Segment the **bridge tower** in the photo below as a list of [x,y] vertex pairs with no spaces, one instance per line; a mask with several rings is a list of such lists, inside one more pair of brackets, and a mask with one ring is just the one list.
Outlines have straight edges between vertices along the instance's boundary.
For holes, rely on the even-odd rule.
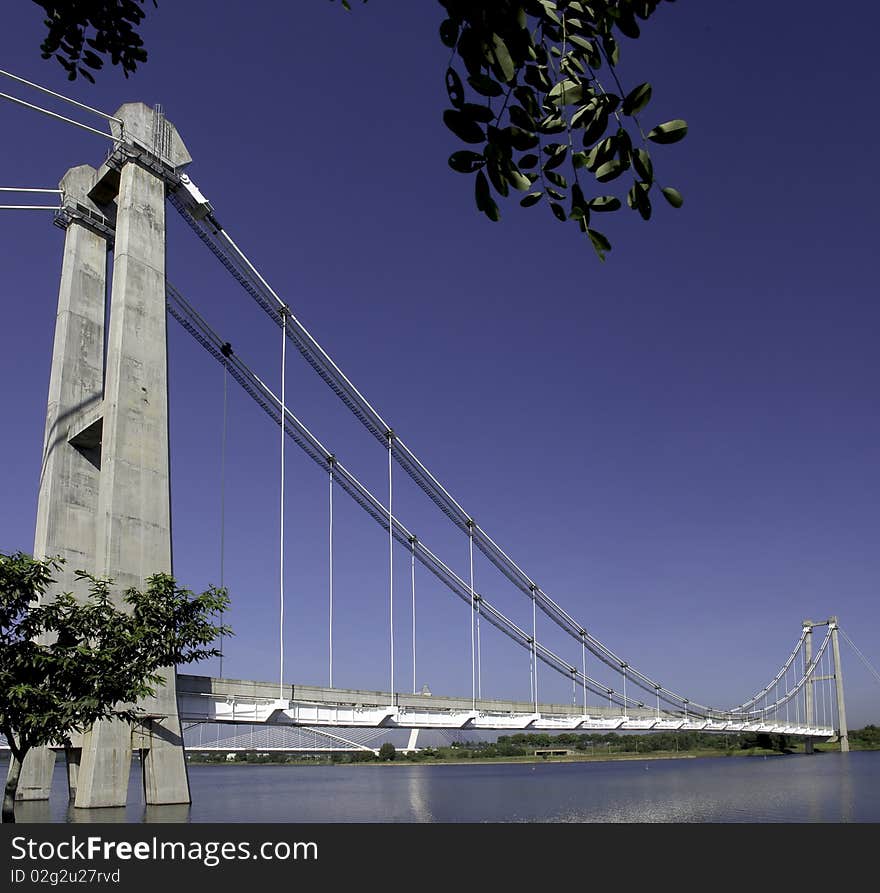
[[[150,574],[172,571],[165,287],[165,201],[167,184],[192,160],[177,132],[159,109],[133,102],[120,107],[111,126],[116,142],[107,160],[98,170],[86,165],[71,168],[62,178],[63,208],[56,221],[66,230],[50,381],[34,549],[36,557],[62,555],[67,561],[57,587],[80,594],[73,573],[79,568],[114,580],[118,595],[131,586],[142,588]],[[125,806],[133,746],[141,750],[146,804],[189,804],[190,794],[177,704],[175,670],[169,667],[138,728],[119,721],[101,721],[66,748],[70,794],[78,808]],[[23,765],[18,797],[23,800],[48,799],[55,753],[45,748],[31,752]],[[106,292],[109,251],[113,253],[109,311]]]
[[[838,736],[840,752],[849,752],[848,731],[844,698],[843,680],[838,637],[839,622],[835,615],[826,620],[814,622],[810,619],[803,620],[804,642],[803,658],[805,667],[809,666],[813,659],[812,628],[826,626],[830,629],[833,666],[832,676],[812,674],[805,685],[805,721],[808,726],[814,725],[815,715],[814,694],[814,686],[816,682],[831,680],[835,681],[835,691],[838,713]],[[805,753],[814,754],[814,741],[808,737],[805,742]]]

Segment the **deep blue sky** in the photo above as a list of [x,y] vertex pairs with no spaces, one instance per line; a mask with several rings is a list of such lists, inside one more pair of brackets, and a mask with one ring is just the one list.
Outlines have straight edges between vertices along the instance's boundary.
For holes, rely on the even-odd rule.
[[[112,113],[123,101],[161,102],[195,159],[189,170],[230,232],[337,362],[465,508],[544,589],[626,660],[692,699],[726,707],[747,697],[773,675],[798,637],[802,618],[834,615],[863,652],[880,665],[880,506],[875,212],[880,192],[871,162],[879,142],[875,36],[880,12],[863,3],[858,16],[829,18],[825,3],[728,3],[664,5],[639,41],[624,41],[621,75],[626,85],[652,81],[651,123],[682,116],[691,126],[685,142],[653,153],[660,177],[686,196],[680,212],[659,201],[649,224],[627,210],[601,221],[615,248],[602,265],[574,226],[557,224],[546,209],[502,205],[503,222],[493,225],[473,209],[471,180],[448,170],[445,158],[459,146],[441,123],[448,52],[438,40],[439,4],[373,2],[348,14],[325,0],[288,4],[165,0],[144,27],[150,61],[130,80],[108,67],[93,85],[67,82],[59,65],[39,59],[40,9],[26,1],[9,5],[0,37],[0,66]],[[5,416],[0,454],[0,549],[31,549],[62,235],[48,214],[1,212],[0,368]],[[226,580],[234,602],[225,675],[272,680],[278,675],[278,431],[237,391],[230,401]],[[175,573],[193,589],[219,580],[219,485],[222,371],[172,320],[170,327]],[[382,531],[336,494],[336,684],[387,687],[387,544]],[[290,444],[288,468],[286,679],[326,682],[327,479]],[[278,383],[279,334],[169,208],[169,277],[256,370]],[[103,160],[102,140],[5,102],[0,104],[2,186],[54,186],[70,165]],[[418,683],[444,694],[470,693],[470,621],[463,605],[418,571]],[[369,485],[384,493],[384,456],[297,355],[289,354],[288,390],[295,412]],[[463,576],[467,574],[467,543],[397,470],[396,513]],[[483,694],[529,697],[528,657],[487,627],[483,636]],[[880,721],[880,687],[843,642],[849,716],[854,725]],[[401,549],[395,559],[397,681],[405,689],[411,682],[408,559]],[[523,626],[530,626],[530,604],[479,556],[476,587]],[[570,699],[570,687],[541,668],[541,699]],[[580,655],[544,619],[538,636],[579,664]]]

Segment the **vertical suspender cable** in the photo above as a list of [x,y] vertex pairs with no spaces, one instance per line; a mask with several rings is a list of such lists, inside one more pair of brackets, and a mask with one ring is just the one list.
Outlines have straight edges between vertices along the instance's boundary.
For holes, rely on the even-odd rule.
[[473,560],[473,521],[469,519],[467,523],[469,534],[469,569],[470,601],[471,613],[470,617],[471,625],[472,691],[472,709],[476,710],[476,672],[475,649],[475,610],[474,587]]
[[532,591],[532,605],[533,609],[532,614],[532,660],[534,679],[534,712],[538,714],[538,673],[536,647],[536,593],[534,589]]
[[533,653],[533,649],[529,647],[528,655],[529,653],[529,668],[530,690],[530,701],[535,702],[534,687]]
[[392,503],[392,456],[393,432],[388,430],[387,434],[388,444],[388,517],[389,539],[389,630],[390,652],[390,688],[391,706],[394,706],[394,646],[393,623],[393,526]]
[[416,602],[415,579],[415,546],[416,540],[414,536],[410,539],[411,549],[411,578],[412,600],[412,651],[413,673],[413,693],[417,693],[416,658]]
[[329,687],[333,689],[333,467],[334,459],[330,456],[329,463]]
[[628,704],[626,692],[627,676],[627,666],[625,663],[622,665],[623,671],[623,713],[625,717],[629,714],[627,710]]
[[281,314],[282,347],[281,366],[281,427],[280,434],[281,438],[280,447],[280,538],[279,561],[279,585],[280,609],[279,632],[279,699],[283,697],[284,661],[284,496],[285,474],[285,438],[286,416],[286,324],[287,316],[285,307]]
[[823,727],[827,727],[826,718],[826,703],[828,687],[828,678],[831,674],[830,659],[830,654],[826,648],[826,654],[824,658],[824,661],[826,668],[822,675],[826,677],[823,681],[822,690],[822,705]]
[[481,631],[480,627],[481,613],[481,604],[479,599],[477,599],[476,608],[476,625],[477,647],[477,697],[481,699]]
[[582,634],[582,665],[584,681],[583,688],[583,698],[584,714],[586,717],[587,711],[587,695],[586,672],[586,657],[585,636]]
[[788,696],[788,666],[785,669],[785,724],[788,725],[788,702],[791,700]]
[[[223,418],[221,444],[220,532],[220,588],[223,589],[225,585],[225,481],[228,404],[228,365],[224,359],[223,413]],[[221,631],[219,643],[219,676],[223,679],[223,654],[224,638]],[[222,610],[219,619],[222,628],[224,618]]]

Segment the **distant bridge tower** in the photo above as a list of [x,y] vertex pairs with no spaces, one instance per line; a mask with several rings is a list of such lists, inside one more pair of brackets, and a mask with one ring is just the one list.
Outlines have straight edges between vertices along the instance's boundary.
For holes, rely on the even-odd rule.
[[[79,568],[113,580],[118,594],[131,586],[142,588],[147,577],[158,572],[172,573],[165,284],[165,194],[167,182],[192,160],[175,128],[164,117],[160,109],[132,102],[121,107],[112,123],[114,150],[99,170],[85,165],[70,169],[62,179],[63,208],[56,220],[66,231],[50,382],[34,551],[37,557],[60,555],[67,559],[58,587],[79,594],[73,572]],[[133,746],[142,749],[145,799],[147,804],[175,804],[191,802],[172,666],[163,672],[165,683],[146,706],[147,716],[136,730],[121,721],[101,721],[67,748],[69,790],[77,807],[125,806]],[[48,799],[55,753],[44,747],[29,754],[23,767],[18,796],[22,800]],[[109,316],[105,319],[107,262],[109,250],[114,250]]]
[[[812,638],[812,629],[819,626],[826,626],[830,628],[833,665],[833,673],[831,677],[812,674],[805,687],[805,719],[808,726],[814,725],[814,684],[830,678],[834,680],[838,713],[838,731],[839,747],[841,752],[849,752],[848,731],[844,699],[843,681],[838,638],[839,623],[837,616],[832,616],[828,620],[815,622],[809,619],[803,620],[804,642],[804,666],[808,668],[813,659]],[[805,741],[805,753],[810,754],[814,753],[814,741],[808,737]]]

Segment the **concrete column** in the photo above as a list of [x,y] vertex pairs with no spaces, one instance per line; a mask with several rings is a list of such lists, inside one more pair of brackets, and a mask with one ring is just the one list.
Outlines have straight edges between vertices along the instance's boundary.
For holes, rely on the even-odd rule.
[[[35,557],[63,556],[65,564],[57,576],[57,591],[75,591],[82,588],[75,578],[76,569],[94,571],[95,525],[98,499],[100,451],[82,446],[76,437],[90,420],[99,419],[103,388],[103,355],[107,257],[107,240],[75,219],[67,226],[62,265],[40,478],[34,550]],[[33,749],[24,760],[17,796],[18,800],[49,799],[56,752],[48,748]],[[70,169],[59,184],[66,198],[97,211],[87,196],[96,181],[96,169],[84,164]]]
[[[805,722],[808,727],[814,726],[814,697],[812,675],[806,682],[804,687],[805,697]],[[812,659],[812,634],[813,622],[805,619],[804,624],[805,637],[804,644],[804,660],[805,672]],[[814,754],[813,738],[809,737],[805,741],[805,754]]]
[[[114,579],[118,594],[131,587],[143,588],[149,575],[172,571],[171,542],[165,289],[165,187],[162,178],[130,161],[121,171],[117,201],[117,222],[105,382],[101,471],[97,522],[96,565],[99,575]],[[156,697],[144,705],[159,728],[144,764],[147,803],[189,803],[190,797],[177,705],[174,669],[164,671],[165,685],[158,687]],[[117,722],[98,723],[84,738],[76,799],[76,807],[125,805],[131,759],[131,729]]]
[[840,658],[838,635],[838,617],[830,618],[832,637],[832,646],[838,715],[838,732],[841,752],[849,752],[848,731],[845,708],[842,669]]

